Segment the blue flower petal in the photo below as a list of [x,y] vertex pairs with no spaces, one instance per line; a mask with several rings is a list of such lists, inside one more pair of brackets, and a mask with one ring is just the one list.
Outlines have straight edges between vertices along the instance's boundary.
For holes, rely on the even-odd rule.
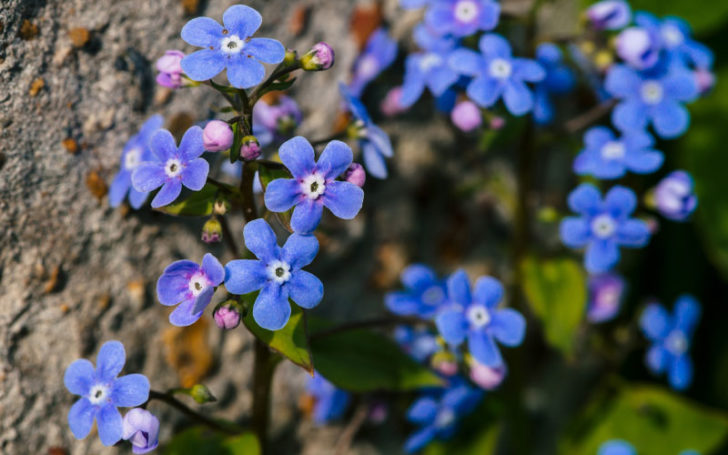
[[429,28],[438,35],[443,35],[450,32],[451,25],[453,22],[453,16],[451,7],[445,2],[435,2],[429,7],[425,13],[424,21]]
[[405,65],[405,70],[399,103],[403,108],[408,108],[414,104],[421,96],[425,87],[425,81],[422,73],[419,68],[419,64],[420,60],[417,55],[411,55],[407,57]]
[[191,313],[195,315],[201,315],[204,311],[211,301],[211,299],[215,292],[215,287],[210,286],[200,293],[194,300],[193,307],[192,305]]
[[466,91],[468,96],[481,107],[491,107],[500,97],[503,93],[504,87],[500,82],[492,78],[481,76],[471,81],[467,87]]
[[197,126],[193,126],[187,129],[180,142],[178,150],[179,154],[187,161],[191,161],[201,156],[205,152],[203,138],[203,131],[201,127]]
[[263,65],[257,61],[244,55],[241,53],[229,60],[227,64],[227,76],[232,86],[237,88],[246,89],[254,86],[261,82],[265,76],[265,69]]
[[144,192],[149,192],[163,185],[166,179],[166,175],[164,171],[163,166],[155,162],[143,162],[133,171],[131,179],[132,184],[137,191]]
[[508,308],[495,311],[492,315],[492,320],[487,328],[494,338],[504,345],[513,347],[521,344],[525,335],[526,322],[524,317],[518,311]]
[[410,294],[402,292],[391,292],[385,295],[385,306],[393,313],[407,316],[419,314],[421,304],[419,299],[412,297]]
[[647,223],[641,220],[633,219],[629,219],[618,225],[615,238],[620,245],[635,247],[641,247],[646,245],[649,240],[650,234]]
[[459,269],[451,275],[447,280],[447,284],[448,296],[451,302],[465,306],[469,305],[472,301],[470,289],[470,284],[468,276],[463,269]]
[[531,59],[519,58],[515,58],[513,61],[513,76],[519,79],[530,82],[538,82],[543,80],[546,76],[546,72],[541,64]]
[[615,242],[610,239],[605,240],[595,240],[590,243],[587,248],[585,258],[585,266],[588,272],[593,274],[605,272],[612,268],[619,260],[620,256],[619,250]]
[[118,207],[122,202],[128,193],[131,186],[131,176],[130,172],[122,169],[116,175],[109,188],[109,205],[112,207]]
[[182,29],[181,36],[184,41],[192,45],[200,47],[207,47],[212,46],[216,47],[219,43],[223,36],[222,32],[223,28],[217,21],[207,17],[198,17],[187,22]]
[[219,51],[208,49],[202,49],[187,55],[181,60],[181,66],[186,76],[195,81],[205,81],[211,79],[220,73],[225,67],[225,58],[221,55]]
[[202,311],[195,314],[193,310],[196,302],[199,297],[205,295],[206,291],[211,296],[208,289],[196,298],[189,298],[178,305],[169,316],[169,322],[173,325],[179,327],[185,327],[193,324],[199,320],[202,315]]
[[254,38],[245,44],[244,52],[248,53],[258,60],[270,64],[276,64],[282,62],[285,56],[285,48],[279,41],[268,38]]
[[631,98],[637,96],[641,85],[642,81],[636,71],[624,65],[614,65],[609,71],[605,80],[605,88],[608,93],[617,98]]
[[138,191],[132,187],[129,191],[129,202],[132,208],[139,209],[144,203],[147,199],[149,194],[148,192],[142,192]]
[[310,143],[303,136],[297,136],[283,143],[279,149],[279,155],[281,160],[286,167],[297,180],[305,177],[312,173],[315,168],[314,154],[314,150]]
[[245,260],[234,260],[227,263],[225,267],[225,287],[228,292],[238,295],[243,295],[261,289],[265,284],[267,280],[267,276],[265,266],[262,261],[247,259]]
[[219,285],[224,280],[225,276],[225,271],[223,267],[219,261],[213,254],[208,253],[203,256],[202,265],[201,269],[205,274],[214,286]]
[[163,273],[158,280],[156,288],[158,300],[164,305],[175,305],[185,299],[189,293],[189,280],[192,275],[199,271],[199,266],[195,262],[187,260],[182,260],[174,262],[165,268]]
[[484,34],[479,41],[479,50],[485,55],[492,58],[499,58],[510,59],[512,54],[511,46],[505,38],[497,34]]
[[324,292],[324,288],[322,283],[315,275],[303,270],[297,270],[291,274],[290,280],[286,284],[291,299],[299,306],[303,308],[310,309],[315,307],[321,302]]
[[503,97],[504,102],[507,108],[513,115],[518,116],[523,115],[531,110],[533,106],[533,96],[526,84],[518,80],[511,80],[506,84]]
[[484,70],[485,64],[483,57],[476,52],[465,48],[460,48],[453,51],[448,58],[448,63],[451,68],[460,73],[471,76],[477,76],[482,74]]
[[634,193],[631,189],[618,185],[611,188],[604,198],[604,209],[613,217],[620,219],[626,218],[635,210],[637,203],[637,199]]
[[590,226],[587,220],[583,218],[571,217],[566,217],[561,221],[560,228],[560,238],[565,245],[572,248],[580,248],[585,246],[591,239],[591,231]]
[[594,215],[599,212],[601,205],[601,195],[598,189],[593,184],[581,184],[568,195],[568,206],[573,211],[583,215]]
[[667,336],[667,335],[672,328],[672,325],[670,316],[663,306],[654,303],[647,306],[640,317],[640,326],[646,337],[653,341],[660,341]]
[[668,377],[669,382],[672,387],[677,390],[684,390],[692,384],[693,370],[692,362],[688,355],[680,355],[682,356],[675,357],[669,366]]
[[92,363],[85,359],[79,359],[70,364],[67,368],[64,374],[64,385],[72,394],[84,396],[88,393],[92,384],[95,374],[95,369]]
[[605,443],[601,445],[597,454],[598,455],[636,455],[636,451],[633,446],[625,441],[617,440],[613,440]]
[[599,150],[608,142],[614,140],[614,135],[610,129],[606,127],[600,126],[590,128],[590,129],[586,131],[583,138],[586,148]]
[[90,433],[96,413],[97,408],[91,404],[87,398],[83,397],[74,403],[68,414],[68,420],[69,426],[74,436],[78,439],[83,439]]
[[138,406],[146,402],[149,396],[150,386],[149,380],[143,374],[132,374],[120,377],[113,384],[111,392],[111,398],[113,405],[121,407],[131,407]]
[[178,179],[171,179],[166,182],[159,191],[151,202],[151,206],[154,208],[162,207],[174,202],[181,192],[182,188],[182,182]]
[[290,223],[291,227],[295,233],[306,234],[313,232],[320,222],[323,211],[324,199],[314,200],[308,198],[304,198],[294,208]]
[[437,277],[432,269],[422,264],[412,264],[405,268],[402,272],[400,277],[403,284],[409,289],[423,291],[434,285],[438,284]]
[[223,23],[226,29],[231,33],[236,34],[243,40],[253,35],[262,24],[262,16],[253,8],[243,5],[235,5],[228,8],[223,15]]
[[670,358],[668,351],[661,345],[657,344],[649,348],[646,354],[645,361],[649,369],[653,372],[657,374],[662,373],[666,369],[668,362]]
[[318,160],[316,167],[319,172],[323,173],[326,180],[334,179],[341,175],[349,166],[353,160],[353,154],[351,148],[343,142],[338,140],[333,140],[327,144]]
[[447,66],[441,66],[432,70],[426,79],[427,85],[435,97],[440,96],[459,79],[459,75]]
[[405,452],[409,453],[413,453],[418,451],[423,448],[433,440],[437,432],[436,428],[433,426],[427,426],[419,430],[414,433],[406,440],[404,448]]
[[282,248],[281,259],[295,269],[301,268],[311,263],[318,253],[319,244],[315,236],[311,235],[302,235],[293,233],[286,241]]
[[618,128],[623,131],[642,130],[646,128],[649,118],[647,108],[640,102],[633,100],[628,100],[617,105],[612,112],[611,118],[614,125]]
[[264,201],[267,209],[274,212],[285,212],[302,200],[303,196],[300,183],[294,179],[288,179],[280,178],[270,182],[267,187],[264,194]]
[[279,250],[275,234],[272,229],[264,219],[257,219],[247,223],[244,228],[244,238],[246,247],[258,258],[268,263],[271,259],[277,259],[279,255]]
[[490,309],[495,308],[503,298],[504,293],[504,289],[501,283],[493,277],[487,276],[477,278],[474,288],[473,295],[473,301],[484,305]]
[[492,367],[502,366],[503,360],[499,350],[493,338],[490,334],[477,330],[474,331],[470,331],[468,335],[468,347],[471,354],[478,362],[487,366]]
[[386,157],[393,157],[393,150],[389,136],[384,130],[373,124],[367,124],[367,135],[366,139],[372,143],[380,154]]
[[625,155],[625,163],[629,169],[633,172],[641,174],[647,174],[656,171],[662,164],[664,160],[664,156],[661,152],[650,150]]
[[379,179],[385,179],[388,175],[385,159],[379,152],[373,144],[369,142],[363,142],[361,146],[362,149],[364,165],[369,175]]
[[691,335],[701,315],[701,307],[697,300],[691,295],[684,294],[679,297],[675,304],[674,312],[675,324],[675,328],[683,331]]
[[125,351],[122,343],[118,341],[112,340],[113,341],[108,341],[102,345],[97,356],[96,369],[97,379],[107,382],[111,382],[119,374],[123,367],[125,362]]
[[686,108],[674,100],[666,100],[652,110],[652,119],[655,130],[660,137],[669,139],[677,137],[683,134],[688,128],[690,120],[690,115]]
[[458,346],[464,341],[467,335],[467,331],[468,323],[462,311],[454,309],[447,309],[438,314],[435,320],[438,331],[448,344],[452,346]]
[[204,158],[198,158],[188,162],[181,174],[183,185],[194,191],[198,191],[202,189],[206,183],[209,170],[209,164]]
[[407,420],[416,424],[424,424],[432,422],[435,420],[439,408],[437,403],[432,397],[421,397],[411,405],[407,412]]
[[666,95],[673,99],[685,102],[689,102],[695,100],[699,95],[699,90],[694,76],[692,73],[685,71],[680,71],[663,79],[663,86]]
[[253,308],[253,315],[254,319],[259,326],[268,330],[278,330],[284,327],[290,318],[291,312],[291,308],[288,299],[288,295],[284,293],[282,287],[272,283],[269,283],[262,289],[255,302]]
[[339,218],[349,220],[354,218],[360,211],[363,203],[364,191],[358,186],[346,181],[332,181],[326,184],[326,188],[322,197],[323,203],[333,214]]
[[479,26],[481,30],[491,30],[495,28],[498,24],[501,8],[500,4],[494,1],[487,0],[481,3],[482,9],[480,13],[480,22]]
[[108,446],[112,446],[121,440],[123,423],[121,414],[115,406],[110,404],[107,404],[100,409],[97,415],[97,426],[99,437],[103,445]]

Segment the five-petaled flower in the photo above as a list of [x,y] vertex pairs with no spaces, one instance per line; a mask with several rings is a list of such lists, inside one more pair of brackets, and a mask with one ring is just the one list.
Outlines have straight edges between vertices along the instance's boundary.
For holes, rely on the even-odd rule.
[[452,68],[460,73],[473,77],[467,88],[467,95],[482,107],[491,107],[502,97],[507,108],[513,115],[520,116],[530,111],[534,104],[534,96],[525,82],[538,82],[546,78],[546,73],[541,65],[533,60],[513,57],[510,45],[504,38],[496,34],[486,34],[479,40],[479,47],[481,54],[469,49],[461,48],[452,52],[449,58],[449,63]]
[[646,337],[651,341],[652,345],[646,354],[646,364],[651,371],[657,374],[667,371],[669,383],[676,390],[684,390],[691,384],[693,375],[693,366],[688,353],[693,333],[699,320],[701,311],[700,305],[691,295],[682,295],[676,301],[673,315],[670,315],[664,307],[656,303],[649,304],[640,317],[640,325]]
[[576,158],[573,165],[574,171],[580,175],[592,175],[597,178],[604,179],[614,179],[624,176],[627,170],[640,174],[647,174],[655,171],[662,165],[664,158],[662,153],[653,149],[654,141],[649,134],[641,130],[628,130],[618,139],[608,127],[594,127],[585,132],[584,139],[585,147]]
[[647,222],[629,217],[636,207],[637,201],[635,194],[629,189],[621,186],[615,186],[608,192],[603,200],[599,191],[593,184],[581,184],[568,196],[568,205],[580,217],[566,217],[560,224],[560,235],[564,244],[572,248],[586,247],[585,266],[590,273],[600,273],[608,271],[619,261],[620,255],[619,246],[642,247],[648,242],[650,235]]
[[122,438],[129,441],[132,445],[132,451],[136,454],[142,454],[147,453],[155,449],[158,445],[158,440],[160,423],[157,417],[147,410],[139,408],[135,408],[128,411],[123,418],[123,427]]
[[218,260],[208,252],[203,258],[201,265],[189,260],[176,261],[169,265],[157,281],[157,295],[161,304],[168,306],[179,305],[169,316],[169,322],[176,326],[188,326],[199,320],[204,310],[209,304],[217,286],[221,284],[225,276],[224,269]]
[[295,206],[290,224],[295,233],[304,234],[312,232],[320,223],[324,205],[336,216],[343,219],[352,219],[357,215],[362,206],[364,194],[361,188],[349,182],[336,180],[337,177],[344,173],[352,162],[353,156],[351,149],[343,142],[336,140],[329,142],[316,163],[314,149],[305,138],[298,136],[285,142],[279,149],[280,159],[293,175],[292,179],[277,179],[270,182],[266,189],[264,198],[266,207],[273,212],[284,212]]
[[667,53],[672,65],[687,66],[703,69],[709,69],[713,66],[714,57],[713,52],[704,45],[692,39],[690,26],[681,18],[668,16],[661,20],[650,13],[642,11],[635,14],[635,22],[654,36],[657,36],[660,46]]
[[227,67],[227,79],[235,87],[245,89],[254,86],[262,81],[265,75],[265,67],[260,63],[277,64],[284,60],[285,49],[280,42],[269,38],[251,38],[261,25],[262,17],[256,10],[244,5],[233,5],[223,13],[223,26],[211,18],[201,17],[190,20],[183,28],[181,34],[183,40],[192,45],[204,48],[184,57],[181,62],[182,68],[187,76],[196,81],[205,81],[214,77]]
[[397,42],[389,37],[385,28],[381,27],[372,32],[369,37],[364,50],[357,58],[353,65],[352,74],[352,79],[348,88],[354,96],[360,97],[367,85],[379,75],[383,71],[393,63],[397,54]]
[[503,298],[504,290],[502,284],[496,279],[486,276],[477,279],[472,294],[468,275],[461,268],[448,278],[447,283],[449,304],[442,309],[435,318],[438,330],[447,343],[452,346],[460,346],[467,338],[469,353],[479,362],[487,366],[494,367],[503,365],[503,359],[495,340],[507,346],[519,346],[523,340],[526,325],[524,317],[514,309],[497,307]]
[[449,34],[459,37],[470,36],[479,30],[486,31],[493,30],[498,24],[501,9],[499,3],[491,0],[433,0],[430,5],[425,15],[425,24],[434,31],[441,35]]
[[68,415],[68,422],[74,436],[79,439],[85,438],[91,430],[95,418],[100,439],[105,446],[112,446],[121,439],[123,434],[122,417],[117,407],[135,407],[147,401],[150,388],[148,379],[142,374],[133,374],[117,377],[125,364],[125,349],[120,341],[108,341],[100,348],[97,358],[96,367],[86,359],[75,360],[65,371],[64,384],[70,392],[81,397],[71,408]]
[[313,376],[309,380],[306,389],[308,393],[314,400],[313,419],[316,424],[320,425],[339,418],[344,414],[348,406],[351,397],[349,393],[338,388],[315,371]]
[[422,264],[413,264],[404,269],[401,274],[401,280],[405,287],[405,291],[391,292],[385,296],[385,304],[389,310],[396,314],[409,316],[414,315],[430,319],[447,301],[447,290],[444,280],[439,279],[432,269]]
[[275,233],[264,219],[256,219],[246,224],[244,228],[245,245],[258,259],[244,259],[230,261],[225,267],[225,287],[231,293],[241,295],[260,290],[253,306],[253,318],[263,329],[278,330],[284,327],[290,318],[291,312],[289,298],[299,306],[308,309],[315,307],[323,297],[323,285],[317,277],[301,268],[311,263],[317,254],[319,245],[315,237],[311,235],[292,234],[281,248],[277,245]]
[[132,174],[132,186],[138,191],[151,191],[157,188],[162,187],[152,201],[151,206],[155,208],[167,205],[174,201],[180,194],[183,186],[195,191],[202,189],[205,184],[209,170],[209,163],[200,156],[204,153],[203,132],[199,126],[193,126],[185,132],[178,149],[174,138],[168,130],[159,130],[152,137],[150,142],[151,154],[150,160],[140,163]]

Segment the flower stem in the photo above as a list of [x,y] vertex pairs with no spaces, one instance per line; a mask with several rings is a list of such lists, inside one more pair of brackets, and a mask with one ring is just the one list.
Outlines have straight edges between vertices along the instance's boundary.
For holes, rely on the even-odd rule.
[[169,394],[160,391],[150,390],[148,402],[155,400],[161,401],[173,407],[181,412],[188,417],[201,423],[217,431],[232,435],[241,434],[244,430],[236,425],[228,423],[219,422],[196,411],[190,408],[186,405]]
[[253,91],[250,96],[251,105],[254,105],[272,84],[283,76],[296,70],[300,69],[300,62],[297,61],[290,65],[286,65],[282,64],[277,67],[270,76]]

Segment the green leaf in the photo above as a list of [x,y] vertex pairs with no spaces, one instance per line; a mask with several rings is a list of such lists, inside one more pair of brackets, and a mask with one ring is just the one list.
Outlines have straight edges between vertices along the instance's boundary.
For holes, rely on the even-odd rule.
[[240,157],[242,142],[243,137],[245,136],[242,125],[242,121],[238,120],[232,126],[233,131],[234,135],[233,138],[233,142],[230,149],[229,157],[230,163],[234,163],[238,161]]
[[197,426],[185,430],[175,435],[164,447],[162,453],[165,455],[261,455],[261,450],[260,445],[254,434],[250,433],[244,433],[238,436],[226,437],[205,427]]
[[521,270],[523,279],[522,287],[533,312],[537,315],[543,324],[546,338],[549,343],[566,354],[570,354],[573,348],[575,334],[583,318],[587,298],[586,277],[581,265],[572,259],[555,259],[539,261],[534,258],[526,258],[521,265]]
[[[398,345],[383,335],[362,329],[311,337],[311,351],[316,363],[316,370],[338,387],[355,392],[364,392],[380,390],[400,391],[441,385],[442,381],[431,371],[402,352]],[[318,326],[326,325],[319,322]]]
[[[255,336],[285,357],[306,370],[313,375],[313,365],[307,339],[306,326],[303,310],[295,304],[291,303],[292,307],[291,317],[285,327],[277,331],[271,331],[261,328],[255,321],[252,315],[252,310],[248,311],[246,315],[243,319],[244,324]],[[247,308],[251,308],[257,293],[253,293],[243,297],[250,302]]]
[[221,183],[222,189],[217,185],[207,183],[200,191],[194,192],[184,199],[163,207],[158,208],[157,210],[170,215],[183,216],[209,216],[213,211],[214,204],[218,196],[223,196],[229,199],[235,199],[239,198],[239,192],[235,187]]
[[230,437],[225,439],[222,444],[223,449],[226,449],[230,455],[260,455],[262,452],[259,442],[253,433],[245,433],[239,436]]
[[[611,439],[623,439],[634,445],[639,455],[654,455],[677,454],[686,449],[695,450],[699,453],[709,454],[718,448],[728,434],[728,420],[725,415],[698,405],[678,395],[656,387],[634,385],[622,388],[616,398],[609,397],[595,405],[593,409],[598,409],[596,419],[582,436],[564,443],[569,448],[559,453],[582,454],[596,454],[600,445]],[[586,419],[579,418],[580,423]]]

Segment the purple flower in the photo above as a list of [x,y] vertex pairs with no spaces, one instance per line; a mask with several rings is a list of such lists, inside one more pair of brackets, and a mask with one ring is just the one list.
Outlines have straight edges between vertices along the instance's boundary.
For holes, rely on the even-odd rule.
[[358,163],[351,163],[347,169],[344,174],[344,180],[357,186],[361,188],[364,186],[366,179],[366,173],[362,165]]
[[621,440],[610,440],[601,445],[596,455],[637,455],[636,449],[632,445],[625,441]]
[[183,28],[181,34],[183,40],[192,45],[204,48],[184,57],[181,64],[186,75],[196,81],[209,80],[227,68],[227,77],[233,87],[245,89],[254,86],[262,81],[265,75],[265,68],[261,63],[277,64],[284,60],[285,49],[280,42],[267,38],[251,38],[261,25],[262,17],[255,9],[242,5],[233,5],[223,13],[223,26],[213,19],[206,17],[200,17],[190,20]]
[[512,57],[511,48],[508,42],[502,37],[496,34],[485,34],[479,41],[480,54],[468,49],[463,48],[453,51],[449,59],[449,65],[460,73],[475,77],[467,86],[467,93],[470,98],[482,107],[491,107],[502,97],[508,110],[514,115],[520,116],[530,111],[534,104],[534,97],[525,82],[538,82],[546,78],[546,73],[540,64],[530,59]]
[[233,131],[228,123],[220,120],[212,120],[206,124],[203,130],[203,143],[205,151],[215,152],[228,149],[232,145],[233,139]]
[[257,159],[261,154],[261,149],[260,144],[258,140],[255,136],[246,136],[242,138],[242,143],[240,152],[240,156],[243,160],[247,161],[251,161]]
[[479,30],[486,31],[493,30],[498,24],[500,12],[500,6],[497,2],[489,0],[433,0],[425,15],[425,24],[440,35],[450,34],[457,37],[471,36]]
[[158,445],[159,428],[160,426],[159,420],[149,411],[139,408],[135,408],[128,411],[124,417],[122,427],[122,438],[129,441],[132,445],[133,454],[143,454],[154,450]]
[[414,264],[405,268],[401,274],[401,280],[405,287],[404,291],[388,293],[385,297],[385,304],[390,311],[398,315],[417,316],[424,318],[432,318],[435,314],[447,301],[447,290],[445,282],[438,277],[433,270],[423,264]]
[[451,113],[451,120],[461,131],[468,132],[472,131],[481,126],[483,122],[480,108],[474,103],[468,100],[464,100],[456,104]]
[[657,134],[663,138],[674,138],[685,132],[689,124],[689,113],[682,103],[692,101],[699,95],[694,76],[687,70],[657,68],[647,72],[639,72],[624,65],[614,65],[608,72],[605,83],[606,90],[621,101],[612,112],[612,121],[621,131],[634,130],[643,130],[651,122]]
[[258,325],[267,330],[278,330],[284,327],[290,318],[291,310],[289,298],[302,308],[310,309],[319,304],[323,297],[323,285],[317,277],[301,268],[311,263],[318,252],[318,242],[314,236],[308,235],[292,234],[282,248],[277,245],[275,233],[264,219],[256,219],[246,224],[244,230],[245,246],[259,259],[234,260],[225,265],[225,286],[229,293],[241,295],[260,290],[253,307],[253,316]]
[[607,274],[591,275],[588,280],[589,300],[587,310],[587,319],[593,323],[600,323],[612,320],[615,317],[619,310],[625,289],[625,282],[619,275],[608,273]]
[[628,170],[635,173],[644,174],[654,172],[662,165],[664,158],[662,153],[653,149],[654,140],[648,133],[639,130],[627,131],[620,138],[616,138],[614,134],[608,127],[593,127],[586,132],[584,136],[585,147],[575,159],[573,167],[575,172],[579,175],[591,175],[600,179],[611,179],[623,177]]
[[207,161],[200,157],[204,152],[202,129],[197,126],[193,126],[185,132],[178,148],[173,137],[168,130],[159,130],[151,137],[150,144],[151,153],[150,160],[140,163],[132,173],[132,184],[135,190],[148,192],[160,187],[161,189],[152,200],[151,207],[156,208],[170,204],[180,195],[183,185],[191,190],[198,191],[204,187],[209,170],[209,165]]
[[79,439],[85,438],[89,433],[96,418],[100,440],[106,446],[112,446],[122,438],[122,417],[116,407],[135,407],[147,401],[150,388],[148,379],[142,374],[132,374],[116,378],[125,364],[125,352],[122,343],[118,341],[107,341],[99,350],[96,367],[86,359],[75,360],[66,370],[64,376],[64,384],[70,392],[81,397],[71,408],[68,415],[68,422],[74,436]]
[[326,424],[330,421],[335,420],[343,416],[349,404],[351,397],[349,393],[336,387],[317,372],[316,370],[313,377],[309,379],[307,386],[307,391],[315,400],[313,415],[314,422],[318,425]]
[[545,78],[535,86],[535,101],[533,112],[535,121],[540,124],[548,124],[553,120],[554,114],[554,109],[553,102],[551,98],[551,94],[565,94],[572,90],[576,82],[574,72],[567,66],[563,63],[563,55],[559,47],[551,43],[543,43],[537,48],[536,55],[537,61],[543,67],[546,72]]
[[328,70],[333,66],[335,58],[334,50],[326,42],[319,42],[312,47],[310,51],[305,54],[301,59],[301,65],[304,70],[309,71],[315,71]]
[[389,37],[386,30],[380,27],[371,34],[367,42],[363,53],[359,55],[354,63],[352,73],[352,80],[348,88],[354,96],[360,97],[367,85],[379,75],[383,71],[393,63],[397,54],[397,43]]
[[317,162],[316,163],[314,149],[305,138],[298,136],[283,143],[279,150],[279,156],[292,175],[293,179],[276,179],[269,183],[266,189],[264,198],[267,209],[274,212],[284,212],[295,206],[290,224],[295,233],[306,234],[312,232],[320,222],[324,205],[336,216],[343,219],[353,219],[362,207],[364,193],[361,188],[349,182],[335,180],[351,165],[353,157],[351,149],[345,143],[335,140],[328,143]]
[[660,181],[655,190],[655,204],[659,212],[665,217],[674,221],[684,221],[690,216],[697,206],[697,197],[694,192],[694,185],[692,177],[686,171],[674,171]]
[[683,390],[691,384],[693,375],[693,366],[688,353],[693,332],[699,320],[701,311],[700,305],[691,295],[682,295],[676,301],[673,315],[669,314],[664,307],[656,303],[650,304],[644,311],[640,319],[640,325],[644,334],[652,343],[651,348],[647,351],[645,360],[648,367],[653,373],[658,374],[667,371],[669,383],[675,390]]
[[658,35],[651,30],[641,27],[631,27],[620,32],[616,39],[616,52],[619,57],[635,69],[642,70],[648,69],[652,67],[658,62],[660,54],[660,43]]
[[651,236],[646,222],[629,217],[637,206],[636,196],[630,189],[620,186],[613,186],[603,200],[598,189],[593,184],[582,184],[569,194],[568,203],[569,207],[580,215],[579,217],[567,217],[562,220],[560,227],[560,234],[563,244],[572,248],[586,247],[585,266],[590,273],[602,273],[612,268],[620,259],[619,246],[634,247],[644,247]]
[[593,27],[599,30],[616,30],[624,27],[628,25],[631,19],[631,10],[629,5],[626,1],[618,0],[604,0],[592,5],[587,9],[586,14]]
[[262,100],[258,101],[253,109],[253,132],[261,145],[265,146],[282,139],[288,139],[292,134],[296,127],[301,123],[302,117],[301,111],[297,103],[292,98],[285,96],[279,96],[275,104],[268,104]]
[[407,326],[397,326],[394,332],[395,341],[399,344],[406,353],[419,362],[423,363],[434,354],[443,349],[438,342],[436,335],[432,333],[429,329],[423,328],[414,328]]
[[185,55],[184,53],[178,50],[169,50],[165,52],[165,55],[156,60],[156,68],[159,72],[156,78],[156,82],[161,85],[173,89],[179,89],[182,85],[182,77],[183,71],[181,66],[181,62]]
[[216,309],[213,315],[213,318],[217,326],[222,329],[229,330],[236,328],[241,323],[241,315],[239,311],[231,305],[223,305]]
[[147,120],[142,126],[139,132],[134,136],[125,144],[121,157],[121,163],[120,168],[111,185],[109,195],[109,202],[111,207],[118,207],[128,194],[130,205],[136,209],[140,208],[148,196],[148,192],[137,191],[132,185],[132,173],[142,162],[147,161],[152,158],[149,146],[150,139],[155,132],[160,129],[163,123],[163,119],[161,115],[154,115]]
[[714,61],[714,56],[711,50],[702,44],[695,41],[691,38],[691,31],[687,22],[677,17],[665,17],[662,21],[652,14],[645,12],[638,12],[635,16],[635,22],[640,26],[649,31],[651,36],[655,36],[661,48],[667,52],[672,64],[680,66],[689,66],[702,69],[710,69]]
[[477,361],[487,366],[494,367],[503,365],[503,359],[495,341],[511,347],[520,345],[525,334],[525,320],[519,312],[509,308],[499,309],[498,305],[503,298],[504,291],[500,282],[492,277],[485,276],[477,279],[472,294],[467,274],[461,269],[454,273],[447,281],[448,298],[451,303],[440,311],[436,318],[436,324],[439,332],[448,344],[455,347],[461,344],[467,339],[470,353]]
[[168,306],[179,305],[169,316],[169,322],[176,326],[188,326],[199,320],[204,310],[210,302],[217,286],[221,284],[225,276],[225,272],[219,261],[212,254],[208,253],[203,257],[201,266],[191,260],[184,260],[176,261],[169,265],[157,281],[157,295],[161,304]]

